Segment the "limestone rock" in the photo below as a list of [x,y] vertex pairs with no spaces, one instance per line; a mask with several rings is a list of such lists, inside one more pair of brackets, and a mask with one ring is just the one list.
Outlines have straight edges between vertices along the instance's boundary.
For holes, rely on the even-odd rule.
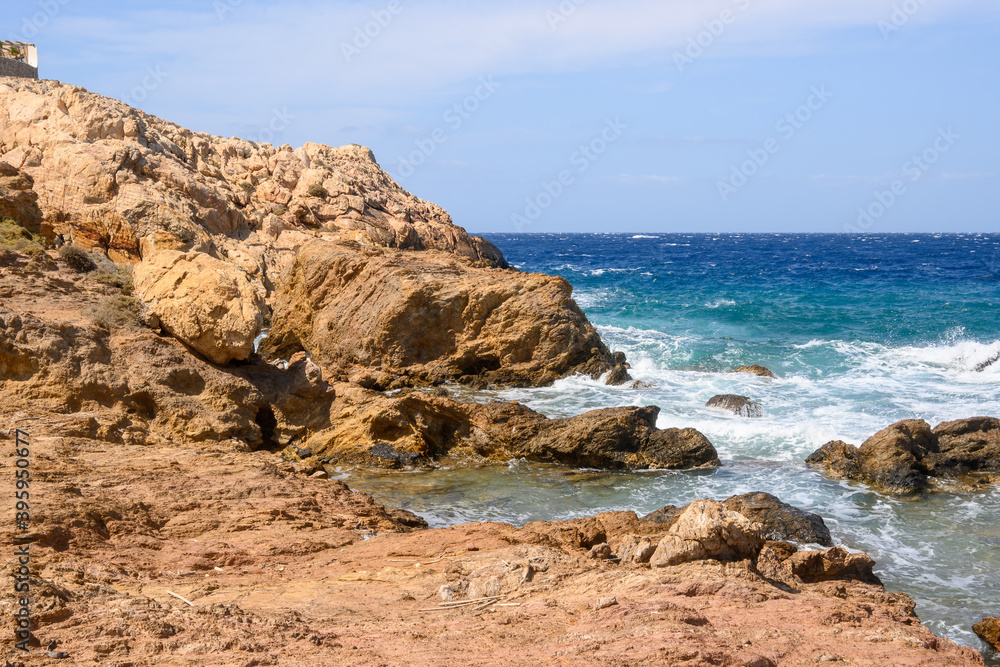
[[244,273],[235,267],[205,254],[196,252],[160,251],[137,265],[134,270],[135,290],[148,309],[158,317],[163,328],[183,342],[217,364],[247,359],[253,351],[254,341],[262,329],[268,310],[263,297]]
[[765,529],[769,540],[788,541],[807,544],[812,543],[824,546],[833,546],[831,534],[822,517],[816,514],[805,511],[783,502],[771,494],[756,492],[732,497],[722,503],[725,508],[739,513],[755,523],[762,525]]
[[949,480],[968,473],[1000,473],[1000,420],[988,416],[943,423],[933,430],[922,420],[904,420],[884,429],[867,440],[858,448],[839,441],[826,444],[807,458],[807,463],[822,468],[831,475],[861,481],[880,491],[900,495],[919,493],[928,488],[934,479]]
[[690,504],[659,543],[650,561],[654,567],[667,567],[692,561],[712,559],[723,561],[737,561],[756,558],[765,543],[764,528],[740,514],[726,509],[718,502],[707,500],[699,500]]
[[725,410],[746,418],[762,418],[764,415],[763,407],[758,403],[753,401],[747,397],[735,395],[720,395],[712,398],[706,403],[706,407],[717,408]]
[[772,378],[776,377],[774,373],[765,367],[758,365],[753,365],[749,366],[742,366],[730,372],[733,373],[740,373],[757,375],[761,377]]
[[173,249],[229,252],[250,245],[269,273],[280,275],[286,255],[265,248],[265,237],[276,231],[296,238],[290,249],[319,234],[368,246],[442,250],[490,266],[507,267],[501,252],[487,240],[470,235],[455,225],[444,210],[405,191],[380,168],[370,150],[355,144],[338,148],[309,143],[297,149],[194,132],[78,87],[53,81],[9,80],[0,90],[4,121],[0,126],[0,158],[33,177],[41,211],[53,234],[64,234],[83,249],[104,251],[116,261],[138,261],[141,246],[158,237]]
[[563,278],[482,268],[448,254],[432,251],[418,252],[372,249],[365,251],[325,242],[314,242],[302,247],[276,293],[271,331],[260,352],[270,358],[285,358],[304,349],[322,367],[354,374],[359,367],[370,373],[386,373],[404,378],[402,384],[437,384],[452,380],[519,386],[546,385],[563,376],[580,373],[597,377],[612,368],[615,360],[581,310],[571,298],[572,288]]
[[34,232],[40,231],[40,224],[42,220],[42,213],[37,204],[38,196],[33,189],[34,183],[32,177],[6,162],[0,161],[0,219],[8,218],[14,220],[27,229]]
[[339,388],[331,416],[332,428],[314,435],[306,445],[319,455],[339,462],[396,468],[437,457],[470,455],[497,461],[516,459],[606,469],[681,469],[719,465],[716,450],[703,435],[692,429],[659,430],[654,426],[658,408],[620,408],[592,411],[573,418],[551,419],[516,403],[469,404],[415,390],[395,398],[354,387]]
[[988,643],[996,649],[1000,651],[1000,619],[991,617],[984,619],[973,627],[974,632],[984,641]]

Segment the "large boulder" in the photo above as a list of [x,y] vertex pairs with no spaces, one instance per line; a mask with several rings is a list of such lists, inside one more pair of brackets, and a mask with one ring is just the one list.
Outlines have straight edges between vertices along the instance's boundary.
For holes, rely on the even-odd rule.
[[692,429],[656,429],[655,420],[659,408],[618,408],[594,411],[567,419],[550,419],[520,404],[503,402],[480,404],[464,403],[414,390],[395,397],[354,387],[340,389],[331,414],[331,428],[313,436],[305,446],[330,461],[396,468],[428,459],[465,456],[505,462],[514,459],[607,469],[683,469],[719,465],[717,453],[706,437]]
[[1000,473],[1000,420],[988,416],[943,423],[933,429],[924,420],[905,420],[887,427],[864,442],[860,448],[839,441],[828,443],[807,458],[807,463],[823,469],[833,476],[860,481],[882,492],[899,495],[915,494],[927,489],[935,478],[952,479],[968,473]]
[[[739,513],[753,522],[762,526],[768,540],[787,541],[803,544],[833,545],[831,534],[822,517],[787,504],[771,494],[760,492],[754,492],[746,494],[734,496],[721,503],[725,509]],[[671,505],[659,509],[643,517],[642,522],[659,524],[667,528],[673,526],[689,506],[679,508]]]
[[448,381],[494,383],[509,386],[543,386],[570,374],[580,373],[596,377],[619,365],[622,359],[611,354],[572,297],[572,286],[562,278],[485,268],[449,254],[434,251],[416,252],[376,249],[363,250],[325,242],[314,242],[302,247],[276,293],[271,331],[261,350],[265,356],[286,358],[303,349],[323,368],[351,373],[358,369],[397,376],[399,384],[438,384]]
[[739,513],[754,522],[763,526],[769,540],[789,541],[805,544],[818,544],[824,546],[833,546],[831,534],[822,517],[817,514],[805,511],[783,502],[771,494],[760,492],[755,492],[731,497],[722,503],[725,508]]
[[253,352],[254,341],[261,332],[268,311],[260,286],[253,284],[244,272],[234,266],[203,253],[163,250],[145,259],[134,267],[134,284],[136,292],[149,311],[157,316],[164,329],[214,363],[225,364],[235,360],[246,360]]
[[752,522],[741,514],[728,510],[720,503],[709,500],[699,500],[690,504],[660,541],[650,560],[653,567],[667,567],[698,560],[740,561],[756,559],[766,541],[764,527]]

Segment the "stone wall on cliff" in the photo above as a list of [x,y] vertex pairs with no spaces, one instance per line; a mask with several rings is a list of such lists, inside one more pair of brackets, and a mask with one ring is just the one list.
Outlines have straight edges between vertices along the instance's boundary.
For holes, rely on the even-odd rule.
[[2,57],[0,60],[0,77],[13,77],[33,79],[38,79],[38,69],[26,63],[13,59]]

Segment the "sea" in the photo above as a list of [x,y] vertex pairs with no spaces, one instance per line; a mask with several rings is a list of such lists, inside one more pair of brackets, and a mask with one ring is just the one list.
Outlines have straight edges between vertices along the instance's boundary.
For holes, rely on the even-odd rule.
[[[917,614],[932,630],[961,644],[986,649],[970,628],[984,616],[1000,616],[1000,487],[971,493],[937,492],[905,500],[878,494],[857,483],[830,480],[805,465],[806,456],[832,439],[857,444],[897,420],[919,418],[932,424],[975,416],[1000,416],[1000,363],[976,370],[1000,353],[1000,234],[860,235],[774,234],[487,234],[517,269],[563,276],[574,286],[574,297],[611,349],[627,353],[633,377],[650,388],[611,387],[586,377],[571,377],[546,388],[483,392],[462,397],[471,400],[517,400],[550,417],[567,417],[598,408],[628,405],[661,407],[658,427],[694,427],[706,435],[719,451],[722,466],[716,470],[676,472],[605,472],[513,461],[505,466],[391,473],[357,470],[343,471],[345,482],[387,504],[415,511],[437,527],[472,521],[524,522],[576,518],[612,510],[633,510],[642,515],[664,506],[761,490],[824,517],[838,545],[870,554],[877,562],[876,572],[890,590],[906,592],[917,601]],[[717,394],[743,394],[764,405],[765,417],[750,420],[704,406]],[[772,369],[776,380],[728,372],[751,363]],[[994,652],[983,652],[990,665],[1000,664]]]

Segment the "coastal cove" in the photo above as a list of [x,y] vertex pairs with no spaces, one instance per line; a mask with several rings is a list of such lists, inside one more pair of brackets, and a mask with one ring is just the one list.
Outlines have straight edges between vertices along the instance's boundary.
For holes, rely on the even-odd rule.
[[[1000,235],[777,235],[541,234],[487,236],[520,271],[558,274],[574,284],[574,297],[610,347],[627,353],[633,377],[651,388],[610,387],[590,378],[570,377],[549,387],[500,391],[450,389],[461,400],[516,400],[550,417],[566,417],[593,409],[627,405],[659,405],[658,428],[693,427],[705,434],[718,450],[723,467],[711,471],[607,473],[517,462],[505,467],[468,468],[456,466],[431,472],[376,473],[345,469],[340,472],[350,487],[370,493],[380,502],[415,511],[435,527],[474,521],[524,522],[584,517],[606,510],[635,510],[640,516],[665,505],[763,490],[826,518],[837,543],[869,554],[877,561],[876,571],[890,590],[904,590],[916,600],[919,618],[939,635],[981,649],[971,625],[1000,608],[1000,586],[994,577],[1000,562],[1000,533],[994,519],[1000,509],[1000,492],[995,487],[973,492],[939,491],[904,500],[881,495],[860,484],[831,480],[804,465],[806,456],[831,439],[858,445],[881,428],[902,419],[924,419],[931,424],[978,415],[1000,415],[1000,365],[977,370],[1000,352],[995,313],[1000,302]],[[747,395],[764,406],[765,417],[753,421],[703,407],[710,397],[729,393]],[[743,364],[762,364],[776,373],[775,380],[727,372]]]

